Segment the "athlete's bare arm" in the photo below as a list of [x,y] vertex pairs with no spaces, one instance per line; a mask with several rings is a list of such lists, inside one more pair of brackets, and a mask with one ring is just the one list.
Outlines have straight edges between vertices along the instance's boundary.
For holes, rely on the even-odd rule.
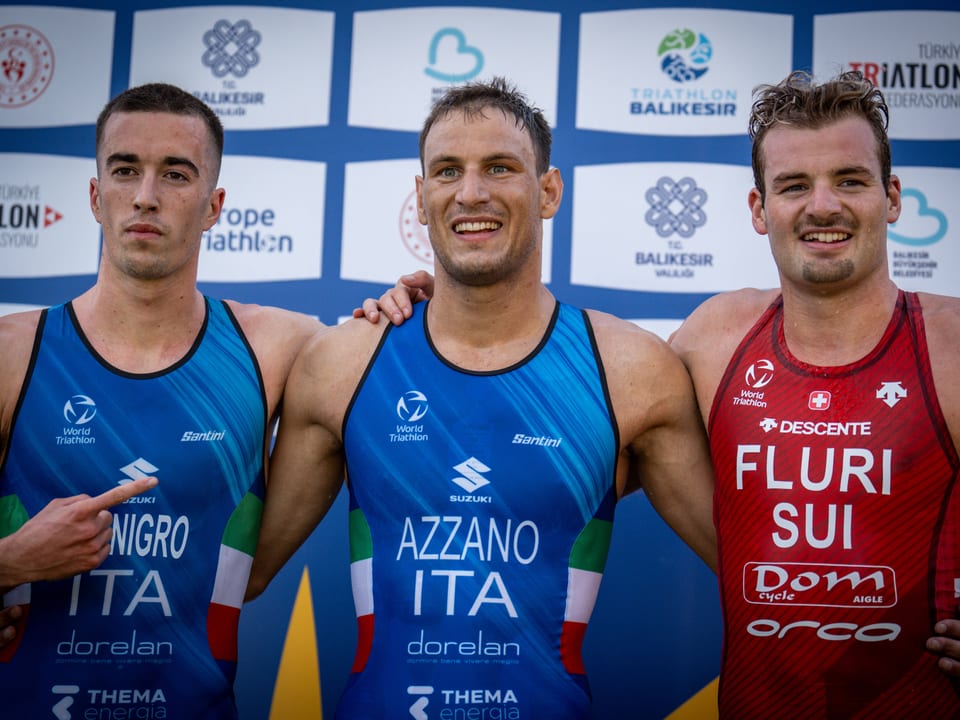
[[247,591],[247,599],[257,597],[322,519],[340,491],[344,478],[344,462],[341,432],[344,413],[386,323],[384,319],[378,326],[363,320],[354,320],[343,325],[322,329],[306,346],[295,361],[288,380],[283,412],[275,447],[270,460],[269,483],[256,553]]
[[324,327],[316,318],[280,308],[227,301],[250,344],[261,370],[266,393],[269,419],[275,420],[279,412],[286,382],[297,355],[312,337]]
[[[960,299],[951,297],[927,294],[920,294],[928,346],[938,399],[946,420],[955,448],[960,449],[960,365],[956,360],[960,355]],[[935,636],[930,638],[927,643],[928,650],[940,655],[939,666],[944,673],[960,681],[960,619],[947,619],[937,623],[934,628]],[[956,617],[960,618],[960,606]]]
[[618,464],[618,492],[622,495],[642,488],[657,511],[670,526],[713,570],[717,570],[717,547],[712,512],[713,475],[704,428],[699,416],[689,375],[675,354],[660,338],[627,322],[606,314],[590,311],[621,438],[620,458]]

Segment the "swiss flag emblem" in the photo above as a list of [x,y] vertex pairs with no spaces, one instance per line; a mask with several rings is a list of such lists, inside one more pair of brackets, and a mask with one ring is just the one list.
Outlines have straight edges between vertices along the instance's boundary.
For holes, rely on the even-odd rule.
[[826,410],[830,407],[832,395],[829,391],[820,390],[811,392],[808,398],[808,408],[812,410]]

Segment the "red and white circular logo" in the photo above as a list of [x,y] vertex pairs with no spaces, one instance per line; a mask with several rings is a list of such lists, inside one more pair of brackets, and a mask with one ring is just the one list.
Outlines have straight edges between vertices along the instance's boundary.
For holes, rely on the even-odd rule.
[[12,108],[26,105],[40,97],[50,84],[54,69],[54,55],[52,46],[46,38],[34,28],[23,25],[7,25],[0,28],[0,107]]
[[426,228],[418,222],[416,190],[408,196],[403,205],[399,220],[399,228],[402,240],[406,248],[417,259],[425,263],[432,263],[434,258],[433,251]]

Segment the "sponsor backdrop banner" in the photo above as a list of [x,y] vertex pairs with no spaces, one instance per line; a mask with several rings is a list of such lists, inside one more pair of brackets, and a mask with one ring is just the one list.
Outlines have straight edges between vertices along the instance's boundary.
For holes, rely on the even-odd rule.
[[[228,129],[221,183],[228,191],[222,219],[202,238],[200,288],[216,296],[289,307],[333,324],[405,272],[433,266],[431,246],[415,215],[413,176],[418,172],[417,131],[433,97],[451,84],[506,74],[542,109],[555,130],[554,162],[566,181],[564,206],[546,228],[543,279],[566,302],[606,310],[667,336],[694,307],[715,291],[777,283],[766,240],[751,230],[746,200],[752,181],[746,125],[754,85],[778,81],[795,67],[824,77],[857,68],[885,91],[891,107],[894,169],[903,180],[904,215],[889,231],[891,271],[903,287],[956,295],[960,289],[960,17],[955,0],[821,0],[777,7],[755,1],[679,2],[667,6],[612,0],[519,0],[510,3],[307,1],[193,4],[164,0],[65,0],[0,6],[0,314],[58,303],[79,294],[95,280],[101,235],[88,207],[88,179],[94,175],[94,121],[108,97],[135,83],[173,81],[212,105]],[[608,567],[584,650],[598,718],[714,718],[722,632],[715,578],[654,513],[641,494],[620,503]],[[356,634],[350,587],[345,498],[342,493],[330,514],[263,596],[243,610],[237,697],[243,720],[331,717],[351,664]]]

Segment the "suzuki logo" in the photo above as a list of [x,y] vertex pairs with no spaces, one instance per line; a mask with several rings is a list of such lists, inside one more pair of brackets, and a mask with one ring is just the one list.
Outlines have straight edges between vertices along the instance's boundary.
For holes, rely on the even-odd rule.
[[473,493],[478,489],[490,483],[491,482],[480,474],[490,472],[491,469],[475,458],[472,457],[467,460],[455,466],[454,469],[460,472],[464,476],[451,478],[452,481],[469,493]]

